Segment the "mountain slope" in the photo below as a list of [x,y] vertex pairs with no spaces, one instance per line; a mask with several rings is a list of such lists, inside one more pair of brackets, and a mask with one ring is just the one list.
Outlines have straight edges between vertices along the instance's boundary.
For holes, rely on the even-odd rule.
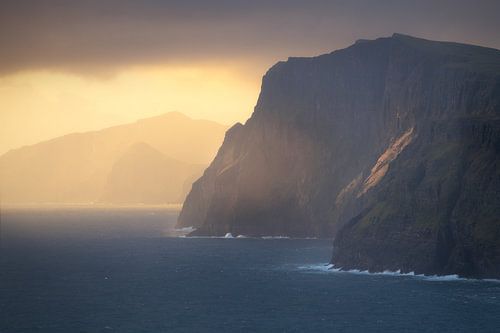
[[500,51],[471,45],[431,41],[396,34],[391,37],[359,42],[348,48],[314,58],[291,58],[272,67],[263,78],[262,89],[255,111],[245,125],[238,124],[229,131],[215,159],[188,195],[179,219],[179,226],[198,226],[197,234],[221,235],[227,232],[249,235],[277,235],[335,237],[332,262],[341,267],[380,270],[388,269],[442,274],[455,273],[471,276],[500,276],[500,181],[499,162],[500,138]]
[[141,120],[134,123],[113,127],[98,131],[71,134],[34,145],[13,150],[0,157],[0,183],[3,202],[26,202],[81,203],[98,201],[104,193],[108,177],[116,161],[134,144],[143,142],[170,158],[183,162],[187,165],[198,164],[206,165],[215,154],[222,140],[225,126],[207,120],[193,120],[179,113],[168,113],[161,116]]
[[104,202],[128,204],[133,203],[159,204],[162,203],[179,203],[183,202],[192,182],[201,175],[204,167],[203,165],[192,165],[169,158],[147,144],[143,143],[138,143],[133,145],[121,156],[117,160],[114,164],[111,171],[108,176],[106,185],[102,196],[99,201]]

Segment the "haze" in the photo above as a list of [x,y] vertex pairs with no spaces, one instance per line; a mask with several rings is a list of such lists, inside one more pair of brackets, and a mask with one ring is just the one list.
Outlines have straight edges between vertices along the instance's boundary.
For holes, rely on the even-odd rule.
[[458,41],[500,48],[500,38],[494,29],[500,10],[499,1],[318,1],[153,1],[95,1],[1,1],[0,11],[0,154],[17,147],[72,132],[97,129],[171,111],[178,111],[195,118],[209,119],[225,124],[246,120],[251,113],[258,95],[261,77],[272,64],[289,56],[309,56],[331,51],[348,45],[358,38],[371,38],[399,32],[432,39]]
[[0,157],[0,194],[3,203],[87,203],[126,204],[175,204],[182,203],[193,182],[201,175],[204,169],[214,157],[222,141],[226,127],[211,121],[191,119],[180,113],[168,113],[161,116],[144,119],[133,123],[109,128],[103,130],[67,135],[37,144],[10,151]]

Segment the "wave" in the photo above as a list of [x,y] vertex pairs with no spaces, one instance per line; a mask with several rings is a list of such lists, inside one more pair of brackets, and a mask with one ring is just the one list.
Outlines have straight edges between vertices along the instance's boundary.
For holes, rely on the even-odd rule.
[[191,226],[190,227],[186,227],[175,229],[173,230],[177,232],[190,233],[196,230],[196,228]]
[[[227,233],[223,236],[192,236],[182,235],[177,237],[185,238],[189,238],[198,239],[198,238],[205,239],[255,239],[270,240],[291,239],[313,239],[311,238],[291,238],[287,236],[264,236],[258,237],[242,235],[241,234],[236,236],[230,233]],[[183,229],[190,229],[188,228],[183,228],[181,229],[176,229],[176,231],[180,231],[188,233],[190,233]],[[197,230],[193,228],[193,230],[192,231]]]
[[402,273],[401,270],[393,271],[388,270],[380,272],[370,272],[367,270],[360,270],[356,269],[346,270],[335,266],[331,264],[313,264],[309,265],[299,266],[298,269],[313,272],[338,273],[354,274],[359,275],[380,276],[409,277],[416,278],[428,281],[474,281],[493,282],[500,283],[500,279],[481,279],[465,278],[455,274],[449,275],[432,275],[416,274],[413,272]]

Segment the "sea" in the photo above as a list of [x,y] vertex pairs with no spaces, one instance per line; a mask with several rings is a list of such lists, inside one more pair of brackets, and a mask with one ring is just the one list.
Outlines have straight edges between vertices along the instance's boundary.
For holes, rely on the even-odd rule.
[[0,333],[26,332],[75,333],[96,332],[500,332],[500,281],[460,279],[456,276],[436,277],[404,275],[393,272],[374,274],[356,271],[346,272],[330,269],[331,239],[250,238],[185,238],[186,230],[175,230],[178,210],[161,207],[76,207],[51,207],[11,208],[2,210],[0,244]]

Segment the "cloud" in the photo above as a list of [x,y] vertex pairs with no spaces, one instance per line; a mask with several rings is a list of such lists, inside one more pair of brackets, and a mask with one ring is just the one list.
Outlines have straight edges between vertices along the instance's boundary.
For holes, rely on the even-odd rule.
[[99,71],[113,71],[121,67],[140,64],[175,63],[212,60],[222,62],[229,60],[270,63],[288,56],[309,56],[346,46],[358,38],[372,38],[399,32],[435,39],[446,39],[500,47],[499,25],[497,15],[500,10],[500,3],[494,0],[488,1],[445,0],[399,1],[392,0],[374,1],[366,0],[338,1],[311,0],[307,1],[289,0],[268,1],[220,0],[213,1],[203,0],[168,1],[152,0],[134,1],[128,0],[88,1],[36,0],[3,0],[0,5],[0,74],[29,69],[45,69],[86,72]]

